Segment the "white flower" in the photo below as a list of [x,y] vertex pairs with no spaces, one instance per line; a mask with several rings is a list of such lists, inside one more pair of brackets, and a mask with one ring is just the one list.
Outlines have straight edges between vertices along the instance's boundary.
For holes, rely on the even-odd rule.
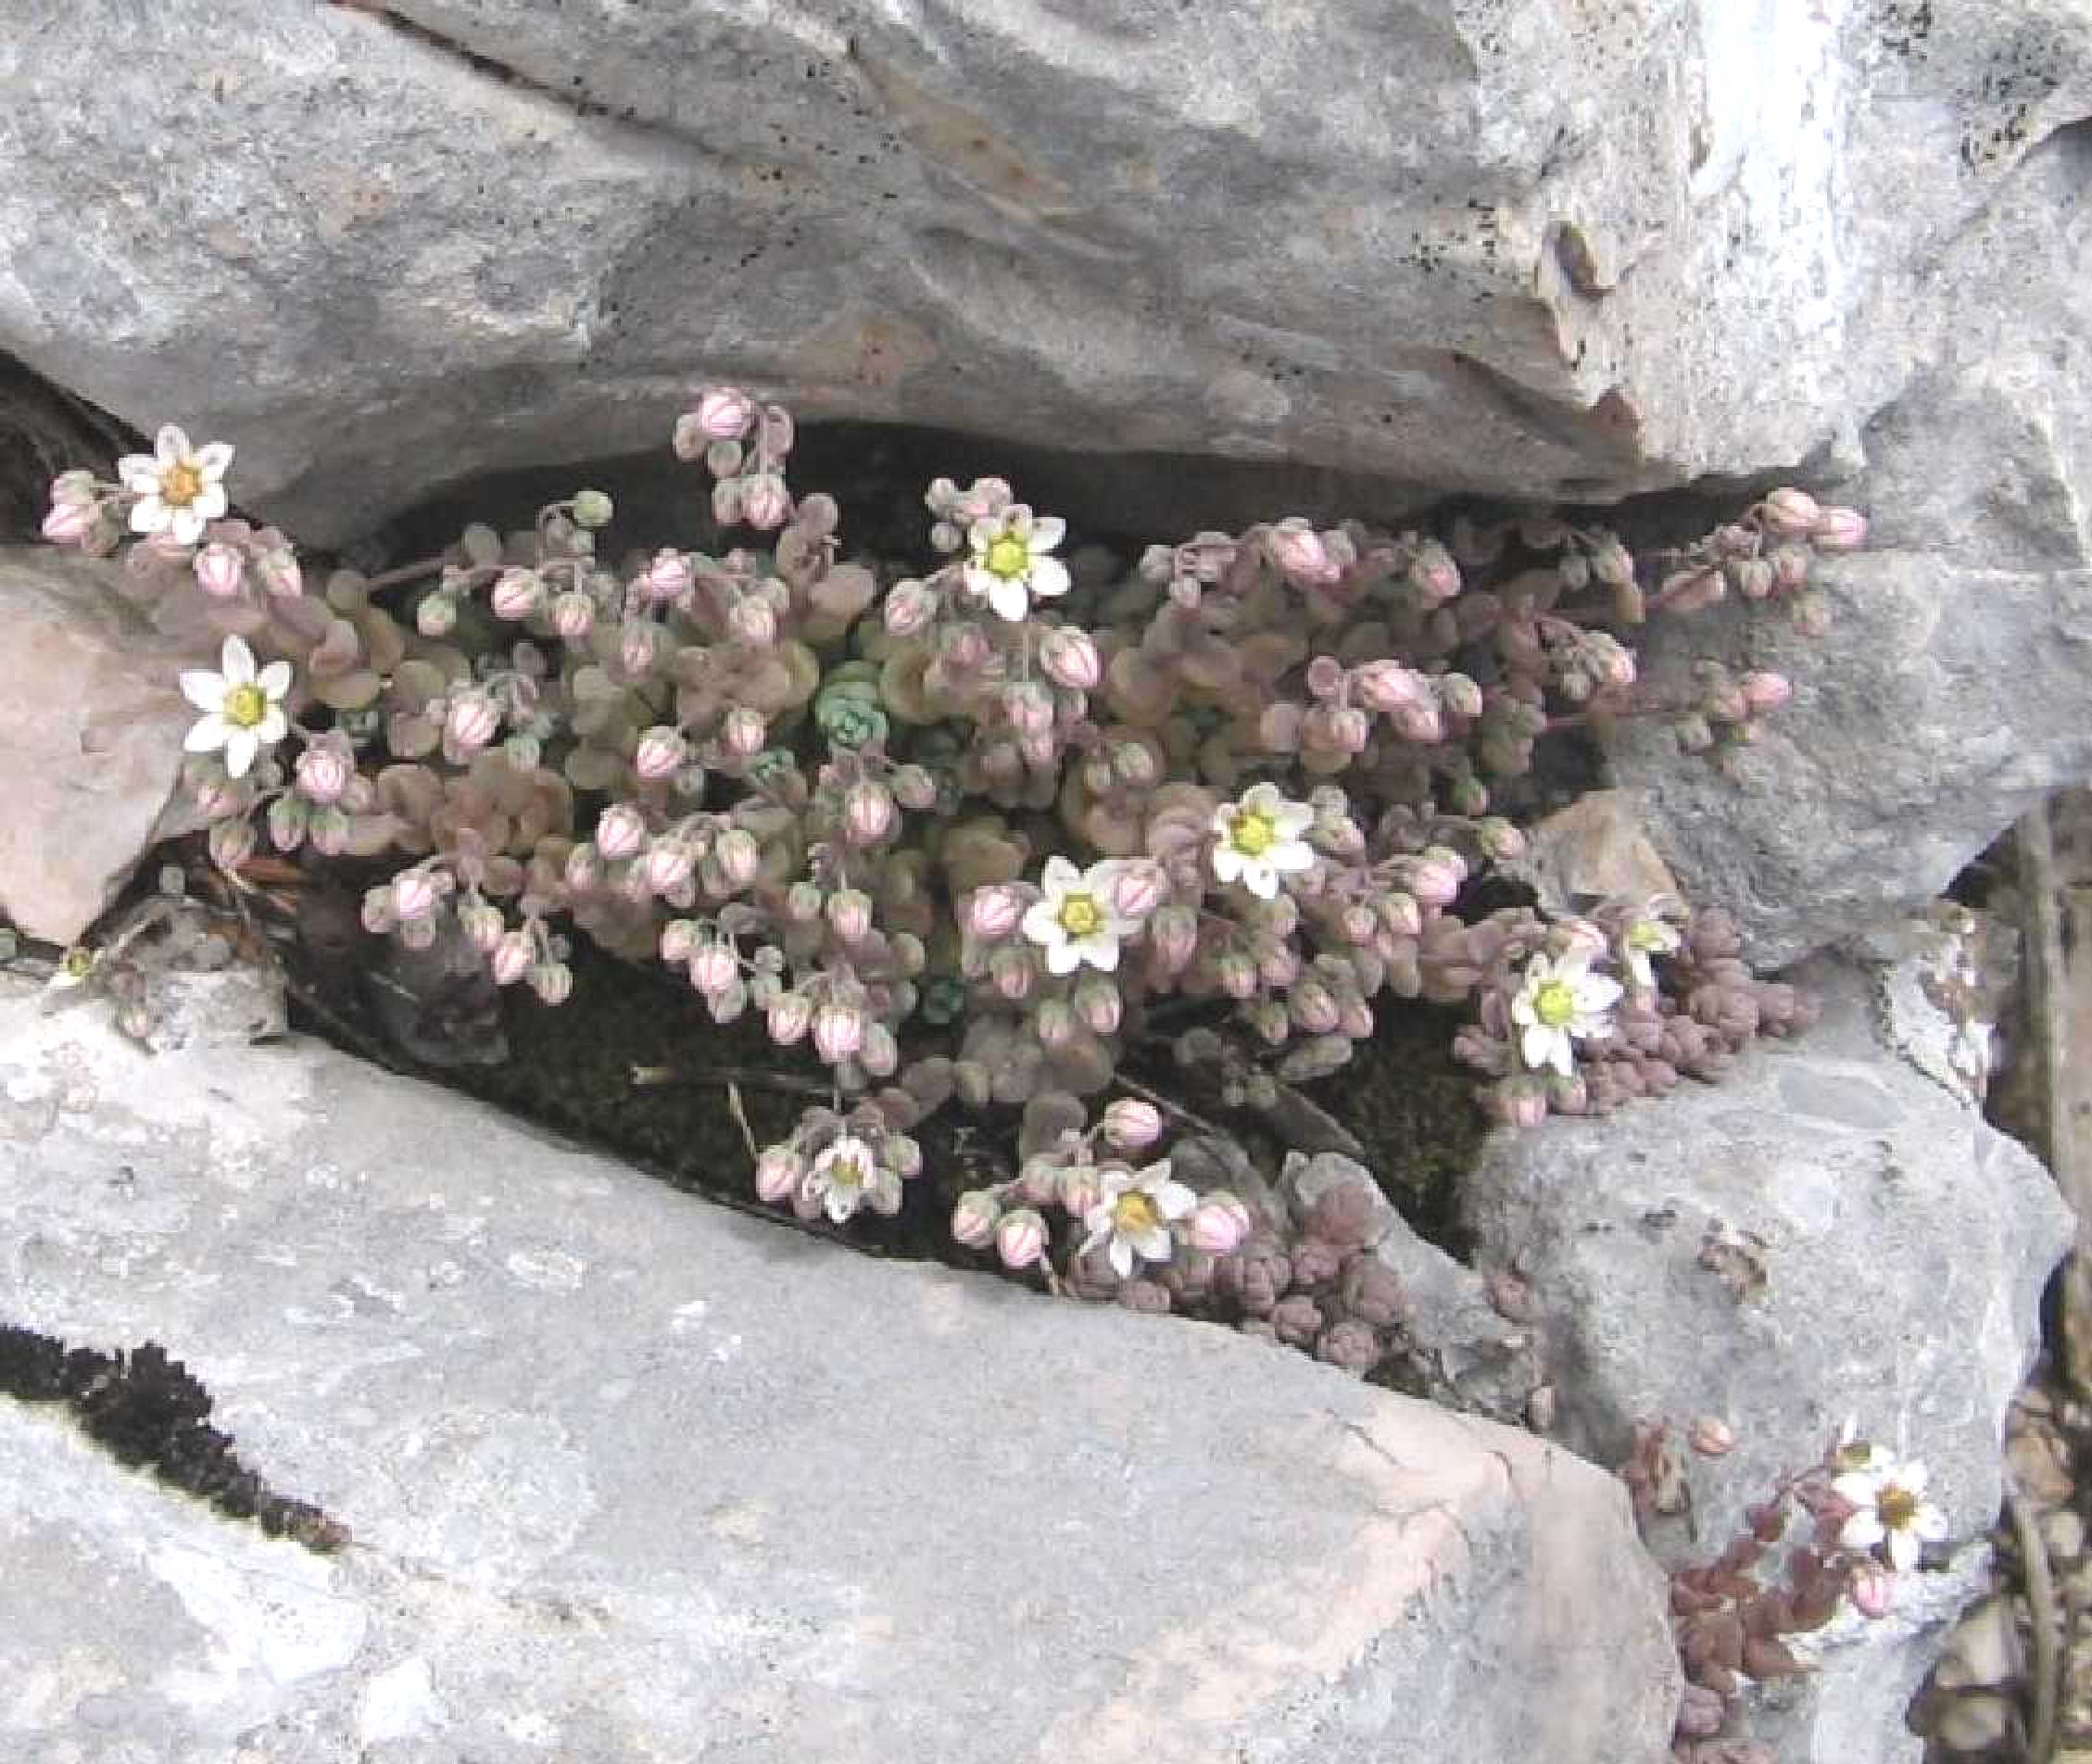
[[1025,938],[1044,949],[1047,969],[1054,976],[1070,975],[1085,963],[1106,973],[1117,970],[1120,942],[1136,929],[1139,922],[1121,914],[1115,905],[1114,886],[1120,864],[1106,859],[1081,872],[1064,856],[1048,858],[1040,878],[1045,896],[1027,909],[1021,926]]
[[869,1143],[852,1135],[844,1135],[835,1140],[815,1157],[805,1182],[810,1192],[820,1199],[830,1220],[838,1225],[850,1219],[871,1197],[880,1177],[876,1158]]
[[1276,898],[1281,875],[1307,871],[1316,858],[1303,836],[1315,820],[1311,806],[1285,799],[1272,783],[1263,782],[1252,787],[1238,800],[1216,809],[1211,829],[1219,838],[1211,858],[1215,876],[1224,884],[1238,880],[1264,901]]
[[1520,1028],[1520,1052],[1527,1067],[1536,1069],[1549,1065],[1565,1077],[1571,1074],[1572,1041],[1602,1034],[1611,1027],[1607,1011],[1623,994],[1619,982],[1587,971],[1591,956],[1587,947],[1580,945],[1555,961],[1537,953],[1528,965],[1525,980],[1511,1003],[1511,1018]]
[[1198,1204],[1191,1189],[1170,1178],[1171,1162],[1165,1158],[1139,1172],[1124,1166],[1103,1169],[1100,1198],[1083,1216],[1088,1234],[1079,1253],[1087,1254],[1102,1244],[1108,1244],[1107,1260],[1122,1279],[1133,1276],[1136,1258],[1148,1263],[1167,1263],[1176,1244],[1169,1225],[1189,1216]]
[[154,455],[129,455],[118,460],[118,473],[126,489],[140,497],[130,512],[132,531],[144,536],[168,531],[178,545],[193,545],[200,538],[206,523],[225,515],[229,504],[222,480],[234,453],[232,446],[215,442],[193,450],[183,429],[170,423],[158,430]]
[[1619,940],[1619,953],[1636,987],[1644,990],[1653,989],[1656,983],[1650,957],[1674,953],[1682,946],[1682,935],[1676,926],[1652,914],[1632,921]]
[[247,773],[260,750],[284,738],[289,724],[281,704],[293,680],[290,663],[280,659],[257,672],[254,655],[242,637],[228,635],[222,644],[220,671],[190,670],[180,674],[180,689],[192,705],[205,713],[190,730],[183,745],[190,753],[224,750],[226,773],[236,780]]
[[1048,554],[1065,538],[1065,523],[1058,517],[1034,517],[1027,508],[1016,504],[998,517],[977,520],[969,529],[970,560],[962,569],[963,581],[969,595],[985,599],[1000,617],[1014,624],[1026,618],[1033,598],[1047,598],[1065,595],[1071,584],[1066,566]]
[[1833,1490],[1858,1509],[1840,1530],[1839,1544],[1846,1549],[1871,1551],[1885,1543],[1890,1564],[1899,1573],[1915,1567],[1922,1543],[1943,1541],[1947,1535],[1947,1520],[1938,1507],[1923,1499],[1928,1476],[1923,1464],[1914,1461],[1900,1465],[1879,1450],[1869,1453],[1865,1467],[1833,1478]]

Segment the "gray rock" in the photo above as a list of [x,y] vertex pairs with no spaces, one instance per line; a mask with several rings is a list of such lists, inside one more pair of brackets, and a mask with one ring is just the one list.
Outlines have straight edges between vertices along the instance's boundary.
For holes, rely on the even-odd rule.
[[[170,417],[240,447],[240,492],[310,542],[351,537],[439,479],[656,446],[690,376],[734,374],[784,396],[802,416],[925,421],[1079,449],[1336,468],[1361,480],[1582,499],[1855,452],[1856,422],[1901,394],[1943,334],[1914,320],[1937,265],[2059,127],[2092,111],[2086,23],[2073,0],[1756,11],[1718,0],[1597,8],[1549,0],[1386,6],[1347,0],[1278,16],[1258,0],[1055,8],[973,0],[919,14],[861,2],[785,11],[421,0],[284,9],[271,0],[208,0],[176,10],[93,0],[45,17],[0,119],[0,234],[11,271],[0,306],[0,348],[147,427]],[[1149,478],[1185,498],[1200,481],[1151,457]]]
[[[1599,1464],[1624,1462],[1635,1421],[1719,1417],[1739,1436],[1731,1455],[1690,1464],[1691,1518],[1649,1539],[1659,1558],[1676,1566],[1710,1558],[1744,1528],[1743,1506],[1817,1458],[1848,1416],[1863,1437],[1925,1462],[1958,1543],[1983,1539],[1999,1506],[2001,1422],[2036,1347],[2038,1296],[2072,1235],[2069,1215],[2042,1166],[1937,1082],[1881,1046],[1868,976],[1825,960],[1804,971],[1825,1002],[1824,1022],[1796,1044],[1753,1053],[1733,1079],[1592,1121],[1556,1119],[1531,1134],[1495,1133],[1463,1191],[1464,1219],[1478,1236],[1478,1258],[1519,1266],[1530,1281],[1556,1401],[1556,1435]],[[1913,1692],[1959,1600],[1939,1598],[1922,1573],[1905,1593],[1906,1622],[1850,1630],[1864,1655],[1855,1665],[1768,1693],[1758,1725],[1783,1759],[1915,1759],[1920,1743],[1872,1719]],[[1934,1625],[1907,1620],[1937,1606]]]
[[0,1003],[0,1317],[103,1349],[158,1340],[207,1384],[245,1459],[283,1493],[317,1502],[356,1537],[333,1558],[271,1540],[108,1460],[56,1416],[0,1401],[0,1667],[19,1755],[150,1764],[393,1764],[726,1757],[754,1760],[1207,1759],[1660,1760],[1678,1683],[1659,1591],[1617,1483],[1553,1444],[1396,1398],[1228,1331],[1032,1296],[990,1279],[876,1261],[715,1209],[452,1099],[303,1042],[143,1055],[86,1011],[52,1016]]
[[215,645],[176,624],[170,632],[157,629],[151,612],[127,598],[131,584],[122,566],[36,548],[0,548],[0,627],[7,630],[7,676],[0,710],[0,914],[28,936],[63,944],[72,942],[107,906],[162,824],[181,767],[183,737],[195,717],[175,684],[180,669],[213,663]]
[[[1980,851],[2049,791],[2092,776],[2092,529],[2086,519],[2092,420],[2082,393],[2092,360],[2092,136],[2080,127],[2055,135],[2033,153],[1985,215],[1940,247],[1937,271],[1885,325],[1929,362],[1862,433],[1866,472],[1840,494],[1872,515],[1870,549],[1821,571],[1834,625],[1822,642],[1805,642],[1774,619],[1703,618],[1652,626],[1642,656],[1645,679],[1675,689],[1694,656],[1713,653],[1788,673],[1796,693],[1726,772],[1679,754],[1668,732],[1646,722],[1617,724],[1608,750],[1618,778],[1638,788],[1650,832],[1695,899],[1736,912],[1758,958],[1774,965],[1931,901]],[[2001,296],[1998,265],[2011,265],[2009,296]]]

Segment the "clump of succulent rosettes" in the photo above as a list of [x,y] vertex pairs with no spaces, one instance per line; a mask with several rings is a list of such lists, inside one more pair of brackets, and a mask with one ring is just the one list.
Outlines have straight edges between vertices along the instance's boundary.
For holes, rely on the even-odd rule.
[[[1670,901],[1620,901],[1566,923],[1520,908],[1463,914],[1471,885],[1524,843],[1497,803],[1552,730],[1632,714],[1668,718],[1693,747],[1747,740],[1789,691],[1780,676],[1704,664],[1683,699],[1645,690],[1626,638],[1645,618],[1737,598],[1786,603],[1806,626],[1821,621],[1807,586],[1815,558],[1859,544],[1863,520],[1781,489],[1687,549],[1638,562],[1608,530],[1548,517],[1397,535],[1292,520],[1151,548],[1121,581],[1078,583],[1059,555],[1065,528],[996,479],[929,486],[931,564],[899,577],[842,558],[834,499],[788,487],[792,419],[737,387],[707,386],[674,426],[674,451],[709,472],[715,519],[750,536],[717,554],[666,546],[606,551],[611,499],[584,489],[509,535],[475,523],[440,558],[310,584],[285,537],[229,512],[230,448],[168,429],[110,483],[73,471],[56,481],[46,536],[105,556],[132,536],[127,564],[153,586],[196,595],[222,639],[216,666],[183,677],[199,713],[184,771],[222,864],[269,848],[395,864],[365,895],[365,925],[423,948],[454,929],[497,980],[555,1004],[571,990],[568,929],[682,971],[718,1023],[756,1014],[777,1047],[806,1049],[833,1091],[760,1161],[764,1196],[832,1221],[894,1208],[921,1161],[911,1129],[951,1096],[973,1105],[1103,1097],[1160,1003],[1173,1001],[1172,1035],[1220,1033],[1275,1078],[1336,1071],[1390,998],[1468,1005],[1476,1020],[1458,1044],[1501,1119],[1600,1109],[1720,1071],[1749,1036],[1798,1025],[1803,1003],[1749,976],[1728,922]],[[1052,1251],[1079,1290],[1098,1265],[1136,1291],[1187,1253],[1216,1256],[1220,1212],[1133,1145],[1116,1102],[1103,1128],[1027,1154],[1054,1161],[964,1209],[954,1228],[1021,1266],[1048,1257],[1052,1209],[1069,1222]]]
[[[1849,1420],[1818,1461],[1778,1480],[1766,1500],[1745,1508],[1746,1530],[1711,1560],[1673,1569],[1670,1577],[1672,1626],[1687,1682],[1677,1720],[1672,1755],[1682,1764],[1771,1764],[1771,1753],[1741,1732],[1741,1695],[1748,1686],[1808,1671],[1790,1641],[1823,1629],[1848,1606],[1863,1619],[1879,1619],[1895,1607],[1898,1577],[1918,1569],[1925,1545],[1945,1543],[1949,1532],[1944,1513],[1926,1497],[1926,1467],[1859,1439]],[[1638,1424],[1630,1455],[1620,1470],[1644,1529],[1685,1514],[1692,1506],[1680,1437],[1667,1422]],[[1682,1430],[1682,1444],[1700,1456],[1719,1459],[1734,1447],[1734,1431],[1718,1418],[1700,1418]],[[1796,1513],[1808,1522],[1799,1539],[1789,1539]]]

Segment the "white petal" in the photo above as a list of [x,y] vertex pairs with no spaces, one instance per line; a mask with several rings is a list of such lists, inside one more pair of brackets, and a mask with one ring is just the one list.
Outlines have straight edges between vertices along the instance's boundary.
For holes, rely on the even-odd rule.
[[1058,899],[1078,888],[1083,882],[1083,873],[1066,857],[1056,855],[1047,859],[1041,871],[1041,885],[1050,897]]
[[233,460],[234,449],[230,444],[219,442],[208,444],[197,449],[194,457],[195,463],[208,483],[215,483],[225,475]]
[[282,699],[287,693],[293,678],[292,665],[286,661],[279,659],[261,668],[256,677],[256,682],[270,699]]
[[204,517],[192,506],[173,510],[170,523],[170,531],[177,543],[183,545],[194,545],[200,539],[205,524]]
[[1163,1217],[1173,1221],[1186,1216],[1196,1208],[1197,1196],[1186,1184],[1166,1179],[1150,1187],[1149,1191]]
[[208,485],[198,492],[192,504],[193,510],[205,520],[218,519],[227,512],[228,498],[222,485],[214,483]]
[[1843,1473],[1834,1477],[1831,1485],[1834,1493],[1858,1507],[1872,1507],[1878,1501],[1883,1484],[1882,1475],[1876,1470],[1863,1469]]
[[1111,1216],[1109,1204],[1102,1203],[1091,1208],[1085,1216],[1086,1235],[1077,1253],[1086,1256],[1109,1239],[1111,1232]]
[[193,724],[184,737],[183,750],[190,752],[212,751],[226,746],[233,733],[233,726],[214,710]]
[[1049,973],[1057,976],[1064,976],[1075,971],[1081,964],[1082,957],[1077,942],[1064,939],[1045,946],[1045,960]]
[[963,567],[962,578],[966,593],[977,598],[988,598],[1001,577],[977,562]]
[[1265,852],[1263,862],[1276,871],[1283,873],[1298,873],[1311,868],[1316,861],[1313,849],[1304,843],[1294,842],[1275,844]]
[[189,703],[201,712],[215,714],[222,710],[227,689],[226,682],[220,674],[208,670],[183,670],[179,676],[180,689]]
[[1936,1506],[1927,1504],[1920,1506],[1913,1518],[1910,1529],[1917,1537],[1925,1542],[1943,1542],[1949,1536],[1949,1528],[1944,1512]]
[[1848,1518],[1841,1530],[1838,1541],[1843,1548],[1859,1551],[1870,1550],[1881,1542],[1885,1531],[1876,1512],[1870,1507],[1860,1510]]
[[1279,807],[1273,814],[1274,826],[1280,838],[1289,841],[1297,840],[1313,824],[1316,815],[1313,806],[1304,804],[1292,804]]
[[243,778],[251,768],[258,751],[258,742],[252,729],[233,728],[225,743],[225,762],[228,775],[233,779]]
[[271,704],[254,731],[258,742],[264,746],[272,745],[283,740],[288,732],[288,720],[279,706]]
[[236,635],[229,635],[223,639],[221,657],[221,672],[229,687],[254,683],[256,675],[256,666],[253,653],[243,638]]
[[1065,941],[1065,934],[1058,920],[1056,901],[1050,898],[1034,903],[1027,909],[1021,923],[1021,932],[1030,942],[1050,947],[1056,946]]
[[1520,1040],[1521,1055],[1528,1068],[1537,1069],[1552,1063],[1555,1045],[1558,1038],[1558,1032],[1535,1021],[1523,1028]]
[[1130,1278],[1133,1270],[1134,1257],[1133,1247],[1124,1236],[1115,1235],[1111,1241],[1108,1253],[1108,1259],[1115,1271],[1123,1279]]
[[1514,997],[1510,1008],[1513,1023],[1527,1027],[1538,1027],[1538,1022],[1534,1000],[1529,991],[1523,989]]
[[125,456],[117,462],[118,478],[126,489],[142,496],[157,495],[160,481],[158,461],[150,455],[133,454]]
[[179,464],[190,455],[189,444],[184,431],[178,425],[170,423],[160,426],[156,438],[156,457],[160,466],[164,468]]
[[1050,557],[1033,557],[1026,577],[1031,593],[1041,598],[1054,598],[1066,594],[1071,585],[1071,577],[1065,566],[1057,560]]
[[1893,1568],[1899,1572],[1908,1572],[1915,1567],[1921,1553],[1921,1544],[1916,1536],[1908,1530],[1899,1529],[1887,1533],[1887,1550]]
[[1057,548],[1065,537],[1066,529],[1065,518],[1056,516],[1040,516],[1033,518],[1027,540],[1028,548],[1035,555],[1050,551]]
[[1230,845],[1224,842],[1215,847],[1212,862],[1213,870],[1217,879],[1224,884],[1235,881],[1242,875],[1245,863],[1242,854]]
[[1911,1460],[1901,1466],[1895,1479],[1897,1486],[1914,1497],[1922,1497],[1929,1480],[1927,1467],[1921,1461]]
[[1278,873],[1267,861],[1244,859],[1241,880],[1251,892],[1261,899],[1268,901],[1276,898],[1279,888]]
[[1174,1250],[1174,1240],[1166,1228],[1157,1226],[1133,1238],[1133,1247],[1146,1262],[1162,1263],[1170,1260]]
[[1241,808],[1269,817],[1276,817],[1282,810],[1283,800],[1275,784],[1266,779],[1254,785],[1239,799]]
[[1023,578],[994,577],[994,586],[989,592],[989,604],[998,616],[1009,623],[1018,623],[1026,618],[1029,610],[1030,597]]
[[164,530],[169,523],[172,512],[158,495],[145,496],[132,508],[129,520],[132,532],[141,535],[151,535]]
[[1586,974],[1572,984],[1572,997],[1575,1008],[1579,1014],[1592,1014],[1605,1012],[1622,996],[1623,989],[1618,981],[1606,976]]
[[1108,934],[1101,932],[1070,942],[1066,947],[1081,960],[1103,972],[1115,973],[1119,964],[1119,951],[1117,939]]

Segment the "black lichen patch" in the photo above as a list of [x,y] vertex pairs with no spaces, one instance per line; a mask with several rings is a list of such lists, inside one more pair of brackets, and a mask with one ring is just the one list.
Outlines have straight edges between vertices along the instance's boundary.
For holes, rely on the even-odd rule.
[[286,1537],[321,1555],[339,1551],[351,1542],[348,1529],[313,1506],[277,1495],[233,1453],[231,1437],[208,1422],[214,1401],[183,1365],[153,1342],[109,1354],[90,1348],[72,1348],[46,1334],[13,1326],[0,1326],[0,1392],[26,1403],[65,1402],[86,1434],[128,1468],[149,1468],[160,1481],[204,1500],[228,1518],[255,1520],[271,1536]]

